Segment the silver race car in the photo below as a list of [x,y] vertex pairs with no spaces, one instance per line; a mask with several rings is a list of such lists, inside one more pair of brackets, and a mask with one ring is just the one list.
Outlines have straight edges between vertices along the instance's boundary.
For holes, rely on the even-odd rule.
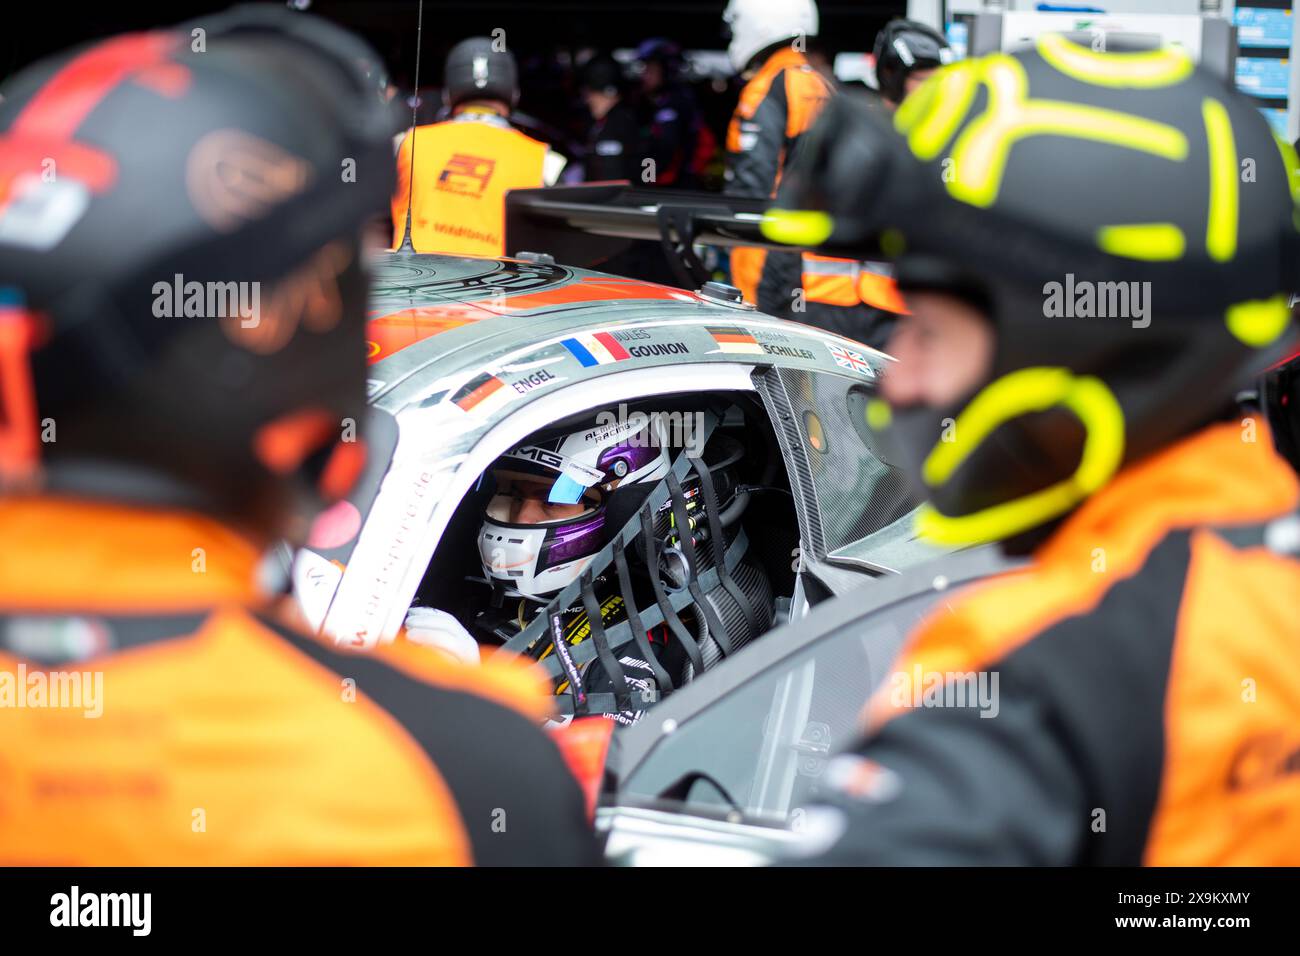
[[[698,648],[668,680],[629,681],[640,694],[635,713],[751,640],[825,599],[935,555],[912,531],[913,500],[900,474],[881,459],[865,423],[866,407],[889,358],[857,343],[757,313],[732,289],[712,282],[693,292],[556,265],[546,255],[494,260],[387,253],[377,262],[368,335],[371,366],[368,470],[352,496],[320,518],[293,568],[295,596],[308,621],[346,645],[366,647],[397,633],[413,605],[444,609],[467,624],[495,609],[497,617],[515,617],[508,570],[495,575],[482,538],[485,512],[493,498],[492,475],[503,457],[522,448],[560,447],[538,436],[597,412],[633,429],[638,415],[681,433],[663,454],[674,475],[647,485],[640,509],[589,546],[580,563],[583,578],[608,579],[612,595],[596,595],[601,618],[595,630],[581,622],[586,586],[574,579],[547,603],[577,613],[556,642],[546,604],[518,610],[517,631],[479,642],[539,659],[570,699],[582,696],[575,679],[607,649],[645,664],[637,629],[670,643],[682,622]],[[727,468],[704,467],[719,501],[710,509],[691,465],[691,445],[724,451]],[[633,587],[636,597],[616,585],[615,541],[633,578],[657,578],[661,587]],[[564,705],[569,712],[612,712],[597,699]],[[569,474],[599,476],[576,459],[562,464]],[[629,603],[641,627],[628,627]],[[682,536],[677,517],[693,529]]]

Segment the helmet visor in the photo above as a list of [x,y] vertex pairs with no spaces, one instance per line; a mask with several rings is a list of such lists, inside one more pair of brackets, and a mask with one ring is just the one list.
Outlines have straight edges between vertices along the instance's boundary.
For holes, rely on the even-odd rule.
[[486,515],[494,521],[504,524],[539,525],[567,522],[594,512],[601,504],[601,493],[598,487],[585,487],[566,473],[552,478],[545,478],[538,475],[507,471],[495,471],[496,492],[487,505]]

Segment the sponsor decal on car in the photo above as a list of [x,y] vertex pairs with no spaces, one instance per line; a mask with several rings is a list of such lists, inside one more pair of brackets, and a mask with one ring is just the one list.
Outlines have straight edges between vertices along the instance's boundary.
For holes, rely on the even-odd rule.
[[832,344],[827,346],[832,357],[838,366],[850,369],[871,378],[875,378],[876,374],[870,363],[865,356],[854,350],[838,345]]
[[763,347],[752,334],[739,328],[729,327],[708,327],[708,331],[718,346],[719,351],[734,353],[755,354],[763,354]]

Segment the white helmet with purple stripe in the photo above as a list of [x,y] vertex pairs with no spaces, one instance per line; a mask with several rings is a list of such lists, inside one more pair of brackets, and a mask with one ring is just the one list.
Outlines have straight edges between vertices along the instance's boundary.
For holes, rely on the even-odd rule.
[[621,408],[619,413],[603,412],[560,431],[534,437],[500,457],[489,470],[496,489],[487,506],[477,542],[485,574],[494,585],[536,600],[544,600],[575,580],[617,531],[633,516],[657,482],[667,476],[675,450],[659,415]]

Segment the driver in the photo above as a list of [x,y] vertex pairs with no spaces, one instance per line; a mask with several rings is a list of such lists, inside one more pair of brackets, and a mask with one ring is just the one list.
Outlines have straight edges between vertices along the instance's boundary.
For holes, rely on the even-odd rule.
[[[666,594],[686,590],[693,573],[713,566],[707,507],[713,497],[722,538],[731,544],[747,495],[731,474],[740,456],[735,440],[719,434],[702,450],[694,445],[699,437],[668,426],[662,414],[635,410],[619,417],[609,410],[539,433],[501,456],[485,474],[486,502],[476,540],[482,577],[470,579],[486,590],[474,609],[463,614],[469,631],[445,611],[413,606],[407,620],[408,633],[466,657],[477,654],[478,645],[500,647],[520,635],[542,613],[556,614],[568,649],[592,638],[591,616],[598,612],[603,632],[629,619],[629,598],[638,620]],[[640,629],[617,651],[574,666],[555,682],[556,694],[609,695],[627,688],[634,707],[599,709],[615,719],[631,722],[653,701],[771,625],[771,591],[759,567],[744,561],[732,574],[751,585],[740,601],[722,586],[703,596],[713,614],[694,604],[681,612],[680,619]],[[681,502],[691,529],[689,546],[677,535],[673,500],[665,500],[646,513],[659,588],[652,582],[643,539],[623,546],[624,569],[597,566],[600,554],[630,522],[638,522],[652,491],[667,479],[677,455],[698,456],[704,452],[711,488],[706,494],[697,475],[680,480]],[[558,651],[549,629],[520,650],[542,662]],[[562,608],[550,606],[562,590],[586,576],[591,580]],[[732,614],[738,603],[749,603],[748,613]],[[694,570],[685,552],[697,549]],[[718,626],[739,617],[734,627]]]

